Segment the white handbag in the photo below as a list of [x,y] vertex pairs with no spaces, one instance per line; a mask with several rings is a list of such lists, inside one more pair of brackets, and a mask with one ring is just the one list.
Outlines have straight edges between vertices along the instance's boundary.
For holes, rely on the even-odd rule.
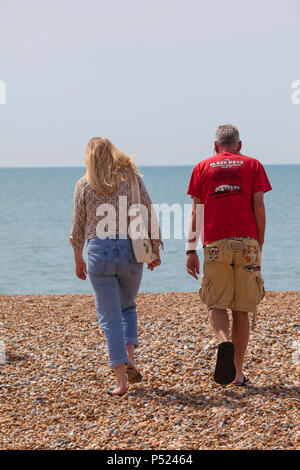
[[[148,218],[148,216],[142,209],[140,201],[140,190],[137,178],[135,172],[131,170],[130,173],[131,186],[132,204],[131,209],[136,209],[137,215],[133,216],[130,216],[130,224],[128,232],[130,237],[132,241],[133,249],[137,262],[140,262],[150,264],[158,258],[153,251],[152,243],[149,237],[148,232],[146,228],[148,224],[148,220],[145,222],[146,217]],[[139,231],[134,232],[132,228],[132,222],[135,221],[134,225],[140,227]]]

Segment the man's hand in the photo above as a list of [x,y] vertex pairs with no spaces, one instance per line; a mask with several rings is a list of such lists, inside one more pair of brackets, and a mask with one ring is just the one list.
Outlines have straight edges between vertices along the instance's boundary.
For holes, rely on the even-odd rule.
[[197,280],[198,278],[197,274],[200,274],[200,268],[199,259],[197,253],[191,253],[187,255],[186,264],[187,272]]
[[86,264],[82,257],[81,259],[75,260],[76,266],[76,274],[78,278],[82,280],[86,280],[87,272]]

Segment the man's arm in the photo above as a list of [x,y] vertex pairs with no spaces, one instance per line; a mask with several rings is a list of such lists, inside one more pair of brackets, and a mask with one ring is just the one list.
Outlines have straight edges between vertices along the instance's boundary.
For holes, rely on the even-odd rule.
[[258,236],[258,241],[260,248],[261,252],[264,242],[264,238],[266,222],[266,217],[264,201],[264,191],[260,191],[253,194],[253,208],[255,216]]
[[[199,239],[200,235],[200,217],[199,204],[203,204],[200,198],[193,198],[193,206],[189,226],[189,230],[187,247],[187,251],[192,250],[196,250]],[[196,251],[195,252],[187,254],[186,264],[187,272],[191,275],[196,279],[198,279],[197,273],[198,274],[200,273],[199,260],[198,256]]]

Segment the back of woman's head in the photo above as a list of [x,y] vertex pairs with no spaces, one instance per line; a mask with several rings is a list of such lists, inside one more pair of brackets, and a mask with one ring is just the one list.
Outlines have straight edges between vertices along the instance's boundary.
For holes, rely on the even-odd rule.
[[116,191],[118,186],[127,176],[129,171],[132,170],[137,174],[137,169],[135,164],[133,158],[115,147],[108,139],[101,137],[94,137],[88,143],[86,151],[86,178],[94,190],[100,194],[112,194]]

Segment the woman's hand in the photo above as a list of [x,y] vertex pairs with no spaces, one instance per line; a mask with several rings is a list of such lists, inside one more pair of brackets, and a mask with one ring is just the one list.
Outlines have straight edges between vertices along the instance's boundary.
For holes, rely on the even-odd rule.
[[151,270],[152,272],[154,269],[154,268],[160,265],[161,265],[161,260],[159,252],[159,248],[156,252],[155,250],[154,252],[156,256],[156,258],[152,263],[148,264],[147,269]]
[[76,260],[76,274],[78,278],[82,280],[86,280],[87,272],[86,268],[86,264],[82,257],[82,259],[80,260]]
[[82,280],[86,280],[87,273],[86,264],[83,258],[82,253],[82,249],[75,249],[74,247],[74,257],[75,261],[76,269],[75,269],[77,277]]

